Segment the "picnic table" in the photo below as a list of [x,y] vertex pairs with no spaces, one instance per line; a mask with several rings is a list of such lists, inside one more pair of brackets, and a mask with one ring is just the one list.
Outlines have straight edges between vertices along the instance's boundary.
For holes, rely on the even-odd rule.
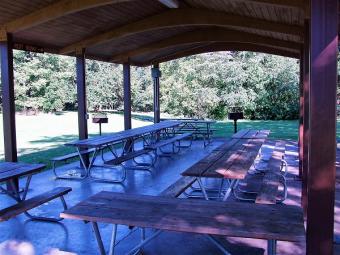
[[[6,182],[10,184],[11,189],[6,189],[0,185],[0,190],[5,194],[14,199],[18,203],[14,205],[1,210],[0,211],[0,221],[7,220],[19,214],[24,212],[29,218],[37,220],[54,221],[58,221],[62,218],[53,218],[37,216],[32,215],[26,211],[30,210],[55,198],[60,197],[63,203],[64,209],[67,209],[66,203],[64,200],[63,196],[71,190],[71,188],[65,187],[59,187],[30,199],[26,200],[27,192],[28,192],[31,181],[33,175],[38,173],[45,168],[45,164],[32,164],[16,162],[0,162],[0,183]],[[22,194],[19,191],[15,184],[17,179],[23,177],[27,177]]]
[[125,254],[135,254],[138,250],[164,231],[171,231],[201,234],[206,236],[225,254],[230,254],[214,236],[229,236],[262,239],[268,240],[268,255],[276,254],[276,240],[299,242],[305,242],[305,234],[302,209],[296,206],[265,205],[234,202],[230,203],[223,203],[216,201],[195,200],[117,193],[103,191],[79,203],[61,214],[64,218],[91,222],[93,227],[101,255],[106,254],[97,223],[113,224],[113,230],[108,254],[113,254],[116,243],[117,224],[139,227],[143,229],[148,228],[157,229],[148,238],[143,235],[141,243]]
[[221,187],[218,193],[222,192],[223,181],[226,180],[229,182],[229,186],[225,193],[223,200],[226,200],[229,196],[234,188],[240,180],[244,179],[249,169],[253,164],[259,152],[261,147],[269,133],[267,130],[253,130],[246,132],[242,130],[235,134],[235,138],[231,139],[217,148],[210,154],[183,172],[182,175],[195,177],[204,196],[208,200],[209,198],[206,189],[202,182],[202,178],[214,178],[222,180]]
[[211,141],[213,130],[211,127],[212,123],[213,124],[217,122],[214,120],[197,119],[189,118],[181,118],[179,119],[162,119],[162,121],[170,121],[168,120],[177,121],[181,121],[182,123],[183,124],[179,125],[176,131],[178,133],[188,132],[193,132],[193,133],[196,137],[201,135],[202,137],[203,135],[204,142],[204,146],[207,146]]
[[[65,144],[67,146],[71,146],[76,148],[80,161],[85,173],[79,176],[80,177],[74,176],[70,178],[83,179],[91,176],[91,168],[95,166],[94,163],[99,151],[103,150],[104,148],[108,148],[112,155],[114,159],[120,161],[123,157],[127,158],[125,154],[129,152],[135,152],[134,146],[134,142],[138,139],[143,139],[144,144],[151,145],[155,140],[158,135],[162,132],[167,134],[172,133],[175,127],[179,126],[183,122],[177,121],[166,121],[158,123],[149,125],[132,129],[122,131],[106,135],[94,137],[86,139],[73,141]],[[117,154],[113,145],[117,144],[119,143],[123,144],[124,149],[121,154]],[[82,152],[90,150],[91,159],[87,165],[86,161],[88,154]],[[147,149],[136,153],[134,154],[138,156],[140,154],[147,153]],[[102,179],[105,181],[110,181],[106,179]]]

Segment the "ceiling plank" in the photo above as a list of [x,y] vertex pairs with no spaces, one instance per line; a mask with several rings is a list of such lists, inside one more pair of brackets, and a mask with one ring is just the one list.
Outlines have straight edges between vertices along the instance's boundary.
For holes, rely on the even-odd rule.
[[[297,8],[305,10],[307,7],[306,1],[304,0],[242,0],[245,2],[251,2],[256,3],[269,5],[274,6],[284,7]],[[240,0],[236,0],[238,1]]]
[[168,48],[178,45],[192,44],[196,43],[221,42],[237,42],[268,46],[279,47],[295,50],[300,50],[302,44],[294,42],[280,40],[249,33],[235,31],[226,29],[216,28],[210,29],[202,29],[191,32],[181,34],[153,43],[141,47],[133,50],[116,55],[112,57],[112,62],[120,63],[123,61],[127,61],[135,56],[146,54],[150,52]]
[[287,57],[295,58],[299,58],[300,56],[298,51],[293,51],[281,48],[258,45],[247,43],[221,42],[223,43],[211,43],[207,45],[195,46],[189,48],[181,51],[165,55],[165,56],[156,57],[143,63],[139,63],[139,65],[144,66],[152,65],[152,64],[165,62],[176,59],[193,55],[211,52],[224,51],[249,51],[277,55]]
[[179,1],[177,0],[157,0],[161,3],[169,8],[179,8]]
[[38,10],[27,15],[14,20],[2,25],[1,24],[1,29],[7,32],[12,33],[27,29],[29,28],[46,22],[63,16],[81,11],[88,9],[106,5],[124,2],[133,1],[131,0],[60,0],[60,1]]
[[73,52],[78,48],[85,48],[105,43],[112,40],[144,32],[149,31],[174,27],[193,26],[206,26],[229,27],[243,28],[244,27],[273,32],[299,36],[301,39],[303,34],[303,27],[278,23],[252,18],[235,15],[226,14],[225,12],[220,12],[197,9],[175,9],[132,23],[113,29],[113,30],[90,37],[71,45],[69,45],[60,50],[60,54],[68,54]]

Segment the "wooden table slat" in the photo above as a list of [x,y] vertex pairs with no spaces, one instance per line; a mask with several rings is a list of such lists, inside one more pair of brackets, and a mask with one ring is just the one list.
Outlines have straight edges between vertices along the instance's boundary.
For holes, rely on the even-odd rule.
[[13,178],[17,178],[23,176],[38,172],[45,168],[45,164],[29,164],[25,163],[9,162],[4,162],[0,163],[0,182],[4,182],[9,180]]
[[296,206],[266,205],[243,203],[223,203],[219,201],[194,200],[140,195],[136,195],[117,193],[103,191],[78,204],[62,213],[61,217],[73,219],[107,223],[127,225],[181,232],[252,238],[265,239],[274,239],[286,241],[305,241],[305,234],[303,222],[303,214],[301,208]]

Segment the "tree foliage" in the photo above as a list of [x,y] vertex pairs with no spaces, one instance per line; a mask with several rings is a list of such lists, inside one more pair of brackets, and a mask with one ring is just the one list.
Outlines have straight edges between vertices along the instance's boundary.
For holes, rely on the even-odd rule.
[[[161,87],[161,111],[180,116],[196,117],[225,118],[228,112],[238,109],[243,110],[247,118],[256,119],[293,119],[298,117],[298,65],[296,60],[287,58],[264,54],[245,52],[222,52],[198,55],[176,60],[161,64],[162,76],[160,83]],[[18,110],[26,110],[31,109],[49,112],[65,110],[72,110],[77,109],[75,59],[71,57],[15,51],[14,57],[16,106]],[[87,60],[87,93],[89,110],[123,110],[123,87],[122,66],[118,65]],[[153,85],[150,68],[141,68],[133,67],[131,71],[132,91],[132,107],[134,111],[152,111],[153,105]]]

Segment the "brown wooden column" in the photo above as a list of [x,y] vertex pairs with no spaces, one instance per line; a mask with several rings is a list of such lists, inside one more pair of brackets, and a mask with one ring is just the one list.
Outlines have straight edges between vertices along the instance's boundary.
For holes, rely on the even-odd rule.
[[335,164],[336,142],[336,98],[337,76],[337,58],[338,36],[338,0],[311,0],[311,65],[310,88],[310,122],[309,131],[310,135],[309,148],[309,163],[307,189],[307,255],[333,255],[334,202],[335,196]]
[[304,107],[303,94],[304,89],[303,85],[304,75],[304,68],[303,47],[302,47],[300,55],[300,71],[299,90],[299,131],[298,138],[299,158],[299,178],[302,179],[303,171],[302,167],[303,151],[303,111]]
[[302,207],[303,205],[305,216],[307,212],[307,193],[308,171],[308,161],[309,139],[309,131],[310,109],[310,105],[309,107],[310,101],[310,23],[308,19],[305,22],[304,36],[303,59],[303,128],[302,133],[303,131],[302,146],[302,186]]
[[131,90],[130,71],[130,64],[128,63],[124,63],[123,66],[123,73],[124,93],[124,129],[126,130],[131,129],[132,125],[131,118]]
[[3,125],[4,145],[5,157],[5,161],[13,162],[17,162],[17,154],[16,133],[15,110],[14,84],[13,63],[12,35],[6,34],[1,36],[1,40],[0,44],[1,50],[1,75],[2,91]]
[[76,80],[77,86],[77,91],[78,113],[78,127],[79,139],[87,139],[88,137],[88,125],[87,121],[88,117],[87,112],[87,108],[86,85],[86,64],[85,53],[84,49],[81,49],[76,51],[76,62],[77,82]]
[[[2,105],[3,121],[3,125],[4,147],[5,161],[12,162],[17,162],[17,151],[16,132],[15,109],[14,79],[13,63],[13,59],[12,36],[9,34],[3,34],[0,41],[1,59],[1,72],[2,94]],[[7,185],[7,189],[12,190],[13,188],[19,190],[19,183],[18,178],[15,182],[15,188],[9,182]]]
[[160,121],[160,86],[159,79],[161,76],[161,72],[159,69],[159,64],[155,64],[151,70],[152,78],[153,78],[154,92],[153,94],[154,98],[153,102],[154,118],[154,123],[159,123]]

